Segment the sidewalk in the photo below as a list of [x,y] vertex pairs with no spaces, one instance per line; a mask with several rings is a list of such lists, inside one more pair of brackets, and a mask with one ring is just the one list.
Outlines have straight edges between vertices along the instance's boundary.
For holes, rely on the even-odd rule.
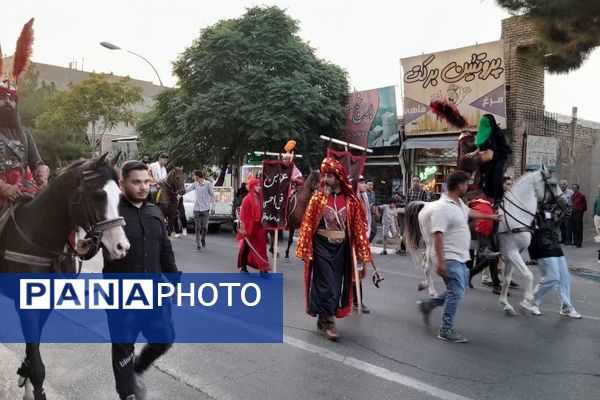
[[590,229],[585,231],[584,232],[583,246],[579,249],[574,246],[563,246],[563,251],[568,262],[569,268],[572,272],[580,270],[590,270],[600,275],[600,263],[598,263],[598,250],[600,250],[600,243],[594,242],[594,237],[596,234],[595,230]]

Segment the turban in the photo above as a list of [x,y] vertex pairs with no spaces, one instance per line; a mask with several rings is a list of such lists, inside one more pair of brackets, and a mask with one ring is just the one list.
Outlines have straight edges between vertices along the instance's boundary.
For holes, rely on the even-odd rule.
[[322,176],[322,187],[324,184],[324,175],[327,173],[331,173],[340,181],[340,185],[343,192],[347,195],[353,193],[352,187],[349,181],[348,174],[345,167],[337,160],[331,157],[327,157],[322,161],[320,169]]

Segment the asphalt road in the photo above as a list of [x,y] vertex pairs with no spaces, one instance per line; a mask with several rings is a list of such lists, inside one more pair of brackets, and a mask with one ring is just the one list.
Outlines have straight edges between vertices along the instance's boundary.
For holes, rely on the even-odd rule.
[[[598,399],[600,390],[600,283],[574,276],[572,283],[573,303],[585,319],[572,320],[558,314],[559,302],[557,294],[550,294],[542,306],[543,315],[539,317],[522,314],[516,317],[505,317],[495,295],[476,280],[475,289],[469,291],[460,309],[456,323],[456,329],[470,339],[466,344],[447,343],[436,339],[439,310],[434,311],[431,327],[425,327],[414,302],[424,295],[415,291],[421,276],[407,256],[377,256],[376,262],[386,277],[379,290],[366,280],[364,288],[365,302],[371,310],[370,315],[354,315],[338,322],[342,337],[338,342],[330,342],[316,331],[316,320],[304,314],[303,269],[301,262],[295,259],[288,263],[278,262],[278,272],[284,273],[284,343],[264,345],[176,345],[145,375],[150,399],[262,399],[534,399],[555,400],[578,399]],[[106,345],[43,345],[42,354],[46,367],[46,389],[49,399],[117,399],[110,362],[110,347]],[[184,272],[236,272],[236,244],[230,231],[208,236],[208,248],[201,253],[195,253],[192,235],[173,240],[178,265]],[[24,351],[24,345],[0,345],[0,399],[22,399],[22,393],[16,386],[16,372]],[[98,271],[102,260],[94,259],[83,266],[87,271]],[[517,288],[508,299],[516,307],[523,293]]]

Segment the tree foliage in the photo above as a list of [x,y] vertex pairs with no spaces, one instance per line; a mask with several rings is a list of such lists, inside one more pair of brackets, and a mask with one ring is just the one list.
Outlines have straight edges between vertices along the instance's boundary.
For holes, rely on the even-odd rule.
[[579,68],[594,48],[600,45],[600,1],[596,0],[496,0],[499,5],[515,14],[524,15],[531,19],[538,33],[537,45],[532,50],[531,54],[551,72],[556,73],[565,73]]
[[25,73],[19,81],[19,102],[18,107],[22,125],[27,128],[32,128],[34,125],[34,119],[39,115],[46,111],[47,99],[55,94],[57,90],[54,83],[39,82],[39,71],[38,73],[33,65]]
[[318,139],[320,134],[336,135],[344,124],[343,108],[348,92],[347,73],[337,66],[317,58],[313,49],[298,36],[298,23],[276,7],[252,7],[239,19],[224,20],[202,31],[201,36],[174,61],[174,71],[179,81],[179,87],[161,94],[154,109],[143,117],[138,127],[147,148],[162,142],[176,163],[195,167],[219,164],[225,169],[231,162],[239,162],[247,152],[254,150],[280,151],[288,139],[295,139],[298,143],[297,152],[303,154],[313,165],[322,158],[324,146]]
[[35,119],[36,128],[52,132],[61,132],[65,134],[78,136],[88,140],[93,153],[101,141],[103,135],[120,124],[128,126],[133,125],[137,120],[137,114],[133,108],[143,100],[141,88],[130,85],[127,77],[111,82],[106,75],[91,73],[89,78],[80,83],[71,83],[67,91],[59,92],[47,99],[47,110]]

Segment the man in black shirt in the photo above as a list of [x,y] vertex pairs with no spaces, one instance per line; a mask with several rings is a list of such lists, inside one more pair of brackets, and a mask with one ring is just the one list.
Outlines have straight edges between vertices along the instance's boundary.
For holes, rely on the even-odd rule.
[[[106,256],[103,273],[174,273],[179,274],[170,242],[167,237],[163,215],[158,207],[146,201],[149,190],[148,166],[139,161],[128,161],[123,165],[120,183],[123,192],[119,206],[119,214],[125,219],[126,225],[124,229],[131,246],[125,258],[113,261]],[[130,400],[139,400],[145,398],[145,389],[140,376],[150,365],[170,348],[174,338],[174,333],[169,304],[160,308],[141,311],[107,311],[111,337],[115,336],[131,338],[130,343],[112,343],[112,361],[117,391],[121,399]],[[163,343],[148,343],[136,358],[134,344],[140,332],[151,342],[156,338]]]

